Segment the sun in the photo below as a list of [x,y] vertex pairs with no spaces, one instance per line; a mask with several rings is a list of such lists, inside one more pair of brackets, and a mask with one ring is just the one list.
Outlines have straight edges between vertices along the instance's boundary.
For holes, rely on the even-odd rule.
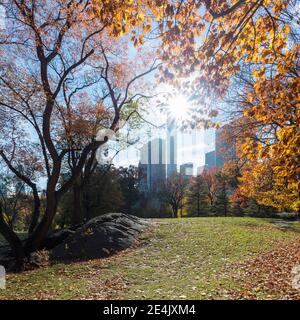
[[175,120],[186,120],[189,116],[189,112],[191,107],[188,100],[184,95],[180,94],[177,94],[171,98],[168,103],[168,111],[170,115],[171,116],[175,118]]

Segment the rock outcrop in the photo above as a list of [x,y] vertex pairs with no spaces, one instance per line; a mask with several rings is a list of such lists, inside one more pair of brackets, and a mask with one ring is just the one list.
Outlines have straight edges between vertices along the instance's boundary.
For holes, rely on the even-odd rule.
[[130,215],[119,213],[109,213],[92,219],[74,231],[70,232],[68,236],[58,245],[53,248],[50,252],[50,259],[58,261],[67,261],[91,259],[106,257],[131,246],[135,244],[139,233],[149,227],[149,221]]

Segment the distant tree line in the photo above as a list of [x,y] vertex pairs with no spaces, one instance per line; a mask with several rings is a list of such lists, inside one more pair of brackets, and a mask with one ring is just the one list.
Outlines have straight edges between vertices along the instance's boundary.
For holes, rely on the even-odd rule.
[[[97,165],[87,182],[82,185],[78,194],[71,188],[63,197],[58,208],[58,212],[51,228],[60,228],[73,227],[85,222],[94,217],[110,212],[119,212],[144,217],[157,217],[164,218],[168,217],[233,216],[243,216],[270,217],[277,213],[275,208],[262,205],[252,198],[239,197],[239,190],[241,173],[238,164],[233,162],[228,162],[221,168],[205,168],[202,173],[188,179],[186,176],[176,173],[169,177],[160,188],[152,192],[141,192],[139,184],[141,176],[138,168],[134,166],[116,168],[112,165]],[[24,189],[18,180],[10,174],[2,174],[0,184],[0,192],[2,207],[2,212],[8,224],[13,228],[20,231],[27,230],[30,224],[30,219],[32,208],[32,200],[33,196],[29,189]],[[41,209],[45,204],[43,193],[41,191]]]
[[255,199],[251,198],[241,200],[238,195],[240,180],[240,170],[237,164],[233,163],[226,163],[224,167],[220,168],[207,168],[200,174],[187,180],[185,177],[178,173],[175,174],[168,179],[161,193],[161,199],[168,204],[172,209],[172,217],[185,216],[241,216],[245,215],[267,217],[276,213],[276,209],[257,203]]
[[[88,182],[82,185],[79,193],[74,193],[74,189],[69,190],[63,197],[59,206],[57,215],[51,228],[60,228],[73,227],[85,222],[94,217],[110,212],[120,212],[145,217],[170,217],[199,216],[246,216],[268,217],[276,213],[276,209],[258,204],[253,198],[246,199],[240,198],[238,193],[239,187],[240,171],[236,163],[228,163],[222,168],[207,168],[199,175],[189,178],[178,173],[173,174],[157,191],[142,193],[139,187],[140,173],[138,168],[134,166],[116,168],[112,165],[98,165],[92,173]],[[12,176],[2,174],[1,179],[1,185],[0,192],[3,215],[12,228],[20,231],[27,230],[29,226],[32,207],[32,200],[33,196],[30,190],[22,188],[21,184]],[[44,207],[44,196],[41,194],[41,207]]]

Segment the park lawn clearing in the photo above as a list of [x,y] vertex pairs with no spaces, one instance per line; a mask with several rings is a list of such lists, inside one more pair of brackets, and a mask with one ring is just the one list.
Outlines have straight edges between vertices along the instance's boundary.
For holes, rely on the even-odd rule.
[[[0,299],[258,299],[300,299],[299,291],[293,290],[291,286],[292,280],[291,270],[295,264],[300,263],[299,256],[300,230],[297,224],[290,228],[282,229],[267,219],[227,217],[201,218],[167,219],[154,220],[153,228],[141,235],[138,245],[109,258],[68,264],[58,264],[17,274],[7,274],[7,288],[0,291]],[[271,276],[273,267],[278,277]]]

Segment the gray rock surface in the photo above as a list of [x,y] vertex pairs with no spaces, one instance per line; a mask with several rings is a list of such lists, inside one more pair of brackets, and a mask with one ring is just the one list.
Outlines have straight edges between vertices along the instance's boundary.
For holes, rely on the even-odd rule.
[[130,215],[119,213],[109,213],[92,219],[77,229],[72,233],[61,243],[50,251],[50,258],[53,260],[64,261],[81,260],[106,257],[125,249],[135,244],[137,238],[141,231],[149,227],[149,221]]
[[50,231],[47,236],[44,240],[42,244],[42,248],[49,250],[55,247],[61,243],[69,236],[74,233],[74,231],[67,229],[60,229],[62,230],[54,231]]

